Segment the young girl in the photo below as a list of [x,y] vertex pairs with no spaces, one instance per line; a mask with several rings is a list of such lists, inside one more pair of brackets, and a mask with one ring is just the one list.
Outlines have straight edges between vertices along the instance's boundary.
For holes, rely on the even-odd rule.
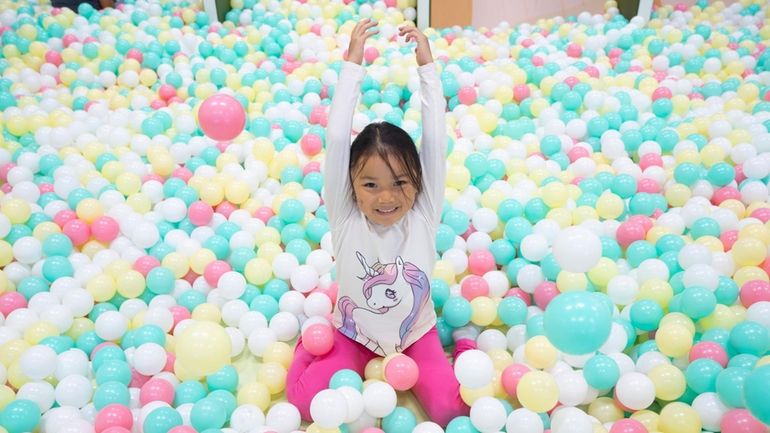
[[[331,376],[340,369],[351,369],[363,376],[365,365],[375,357],[401,352],[412,358],[419,367],[420,376],[413,390],[431,420],[444,426],[456,416],[467,415],[469,410],[459,395],[459,385],[444,352],[435,326],[436,318],[430,292],[430,275],[435,263],[435,237],[444,201],[446,136],[445,102],[441,84],[426,36],[414,27],[401,27],[399,33],[409,42],[416,42],[423,129],[421,149],[419,154],[413,141],[405,131],[386,122],[370,124],[361,131],[351,145],[350,136],[353,116],[366,70],[362,64],[365,40],[377,33],[374,22],[366,19],[356,25],[351,36],[347,61],[342,68],[331,106],[327,129],[327,150],[325,166],[325,200],[334,244],[339,292],[333,319],[336,327],[334,347],[325,355],[317,357],[305,351],[300,341],[296,347],[294,359],[287,376],[287,398],[298,407],[303,418],[310,421],[309,408],[313,395],[328,387]],[[461,339],[456,342],[455,356],[476,345],[472,339]]]

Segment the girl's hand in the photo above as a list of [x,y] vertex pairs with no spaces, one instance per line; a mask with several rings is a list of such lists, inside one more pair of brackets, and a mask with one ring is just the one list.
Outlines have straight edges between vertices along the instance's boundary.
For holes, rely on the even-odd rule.
[[405,36],[407,42],[416,42],[417,44],[415,51],[416,59],[419,67],[433,62],[433,57],[430,48],[429,42],[426,36],[417,28],[413,26],[407,25],[399,28],[399,36]]
[[377,25],[377,23],[368,18],[358,21],[351,34],[351,39],[349,44],[347,60],[360,65],[363,61],[364,47],[366,39],[378,33],[378,30],[373,28]]

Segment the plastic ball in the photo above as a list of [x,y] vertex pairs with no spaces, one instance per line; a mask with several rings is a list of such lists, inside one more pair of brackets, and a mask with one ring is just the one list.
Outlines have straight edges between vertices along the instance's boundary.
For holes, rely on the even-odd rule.
[[191,378],[202,377],[215,372],[230,363],[231,343],[230,338],[224,330],[219,325],[206,321],[196,321],[188,326],[176,338],[176,359],[175,370],[182,379],[182,373]]
[[305,329],[302,335],[302,345],[308,352],[316,356],[320,356],[326,354],[332,349],[334,342],[334,334],[336,331],[329,326],[324,324],[314,324]]
[[492,362],[487,354],[479,350],[467,350],[461,354],[455,361],[454,366],[454,371],[459,383],[466,388],[475,389],[480,388],[486,385],[492,380],[494,371]]
[[397,391],[404,391],[413,387],[419,378],[419,369],[415,361],[402,353],[386,360],[384,368],[384,376],[386,381]]
[[562,294],[556,297],[549,303],[544,315],[544,322],[546,335],[556,348],[564,352],[572,354],[585,354],[597,350],[609,337],[611,325],[610,311],[597,295],[583,292],[571,292]]
[[595,266],[598,262],[602,252],[601,243],[598,236],[588,230],[578,227],[571,227],[562,231],[557,237],[557,239],[553,246],[553,254],[562,269],[572,272],[586,272]]
[[198,110],[198,118],[201,128],[207,136],[218,141],[224,141],[231,140],[238,136],[242,131],[245,125],[246,116],[242,105],[234,97],[224,94],[211,95],[203,102]]

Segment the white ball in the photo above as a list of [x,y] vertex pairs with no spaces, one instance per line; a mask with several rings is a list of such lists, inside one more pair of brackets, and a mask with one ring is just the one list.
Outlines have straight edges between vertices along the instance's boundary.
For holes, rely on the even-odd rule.
[[340,426],[345,420],[347,416],[347,405],[345,397],[339,391],[330,389],[325,389],[316,394],[311,401],[310,409],[310,413],[313,420],[317,425],[323,428],[334,429]]
[[639,291],[639,285],[635,279],[627,275],[616,275],[609,280],[607,287],[607,293],[614,304],[621,305],[627,305],[633,303]]
[[346,423],[353,422],[359,418],[364,411],[364,402],[362,393],[350,386],[343,386],[336,389],[345,398],[347,411],[347,415],[344,421]]
[[730,409],[725,405],[722,402],[715,392],[706,392],[697,396],[692,403],[692,407],[698,414],[703,425],[703,429],[711,431],[720,431],[721,427],[721,421],[724,416]]
[[463,386],[472,389],[480,388],[487,385],[493,379],[494,369],[492,361],[488,355],[480,350],[466,350],[455,360],[454,371],[459,383]]
[[248,432],[251,428],[263,426],[265,423],[266,417],[260,408],[254,405],[249,404],[245,404],[237,407],[232,413],[230,419],[230,427],[238,432]]
[[582,373],[577,371],[570,370],[555,375],[554,377],[559,389],[559,401],[566,406],[576,406],[582,404],[588,393],[588,385]]
[[539,266],[532,264],[527,264],[520,269],[516,278],[519,287],[526,292],[532,294],[538,285],[545,281],[545,278],[541,269]]
[[59,381],[70,375],[79,375],[86,376],[89,371],[89,360],[87,355],[82,351],[78,349],[69,349],[57,355],[55,376]]
[[522,256],[529,261],[534,262],[539,262],[548,252],[548,241],[544,236],[534,233],[532,233],[524,237],[521,242],[520,251]]
[[255,355],[259,357],[263,356],[265,349],[271,344],[277,341],[277,335],[272,329],[266,328],[257,328],[251,332],[248,338],[248,346],[250,351]]
[[504,405],[497,399],[492,397],[484,396],[475,401],[471,407],[470,412],[470,419],[474,427],[483,433],[492,432],[496,432],[502,429],[506,422],[507,414]]
[[436,423],[430,421],[426,421],[420,423],[416,425],[412,432],[413,433],[444,433],[444,429]]
[[45,412],[51,408],[55,400],[55,392],[54,388],[50,383],[43,381],[35,381],[33,382],[28,382],[21,386],[16,395],[16,399],[24,399],[32,401],[36,403],[41,411],[41,412]]
[[630,372],[623,375],[619,378],[615,388],[616,395],[621,404],[630,409],[635,411],[645,409],[651,405],[655,398],[655,388],[652,380],[644,374],[637,372]]
[[134,355],[134,360],[133,364],[135,369],[140,373],[146,376],[152,376],[162,371],[167,361],[167,355],[165,349],[161,346],[159,344],[150,342],[151,343],[145,343],[136,348]]
[[273,428],[279,433],[287,433],[299,429],[301,422],[301,417],[297,408],[292,404],[284,402],[278,402],[269,409],[266,417],[265,424]]
[[494,329],[487,329],[480,333],[476,341],[479,350],[486,352],[488,352],[493,349],[505,350],[507,346],[507,340],[505,335],[500,330]]
[[122,337],[128,328],[128,320],[124,315],[117,311],[107,311],[101,314],[100,314],[95,323],[95,333],[101,338],[106,341],[110,341],[117,340]]
[[273,273],[277,277],[285,280],[290,278],[293,274],[295,270],[299,265],[297,258],[293,255],[289,253],[280,253],[273,259],[272,264]]
[[478,208],[474,213],[472,217],[472,223],[475,229],[482,232],[488,233],[494,230],[497,226],[498,222],[498,218],[496,212],[490,209],[486,208]]
[[553,246],[553,251],[554,257],[562,269],[571,272],[586,272],[595,266],[601,257],[602,249],[601,241],[597,235],[591,231],[581,227],[569,227],[559,234]]
[[[319,276],[316,270],[312,267],[308,265],[299,265],[291,272],[290,281],[293,288],[302,293],[308,293],[314,289],[318,284]],[[275,260],[274,265],[275,267]]]
[[542,420],[538,414],[526,408],[519,408],[510,413],[506,421],[506,431],[510,432],[525,433],[543,433],[544,429],[544,425]]
[[295,339],[299,333],[300,325],[296,316],[288,312],[277,312],[271,319],[269,323],[269,329],[273,330],[278,341],[286,342]]
[[686,269],[684,272],[683,281],[684,287],[691,287],[696,286],[705,288],[711,291],[715,291],[717,289],[719,282],[719,275],[715,269],[711,265],[701,264],[694,264]]
[[31,347],[24,352],[20,359],[21,370],[24,375],[33,380],[41,380],[54,373],[56,367],[57,355],[55,351],[49,347],[44,345],[37,345]]
[[747,310],[747,320],[756,322],[770,329],[770,301],[760,301],[751,305]]
[[374,417],[379,418],[385,417],[395,409],[397,402],[397,396],[395,391],[390,384],[380,381],[374,381],[364,388],[363,392],[364,408],[365,412]]
[[227,299],[231,300],[238,299],[245,291],[247,282],[244,276],[240,273],[233,271],[230,271],[223,273],[217,283],[217,287],[220,291],[221,295]]
[[14,242],[12,248],[13,254],[17,261],[24,264],[29,265],[33,264],[42,258],[42,243],[37,238],[30,236],[26,236],[18,239]]
[[329,297],[322,293],[311,293],[305,300],[303,307],[304,314],[308,317],[315,316],[325,316],[332,312],[332,303]]
[[55,389],[55,397],[60,406],[73,406],[79,408],[83,407],[90,402],[93,391],[93,386],[91,382],[87,377],[80,375],[70,375],[60,380]]

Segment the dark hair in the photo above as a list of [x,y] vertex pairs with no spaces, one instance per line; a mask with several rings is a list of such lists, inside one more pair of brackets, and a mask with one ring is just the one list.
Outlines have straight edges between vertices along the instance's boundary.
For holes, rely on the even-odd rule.
[[350,149],[349,176],[352,185],[356,173],[362,169],[365,160],[376,154],[385,162],[395,178],[396,174],[390,163],[389,156],[394,157],[406,171],[407,176],[415,188],[418,195],[422,190],[422,168],[416,146],[409,134],[399,127],[387,122],[375,122],[366,126],[353,141]]

